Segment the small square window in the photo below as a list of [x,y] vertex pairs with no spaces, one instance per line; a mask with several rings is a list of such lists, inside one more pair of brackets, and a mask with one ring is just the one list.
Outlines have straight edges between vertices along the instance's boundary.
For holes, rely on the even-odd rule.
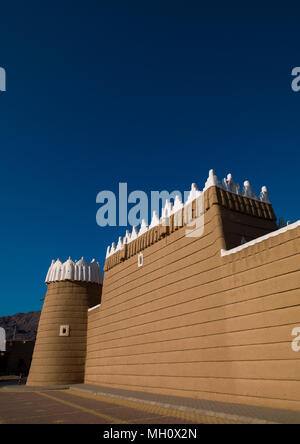
[[61,325],[60,328],[59,336],[69,336],[69,325]]
[[143,254],[141,253],[139,253],[138,258],[138,267],[141,267],[143,264]]

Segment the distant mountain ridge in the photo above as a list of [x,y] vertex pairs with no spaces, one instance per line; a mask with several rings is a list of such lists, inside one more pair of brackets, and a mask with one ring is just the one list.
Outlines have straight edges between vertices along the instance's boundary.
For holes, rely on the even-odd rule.
[[10,316],[0,317],[0,327],[4,328],[6,332],[6,339],[9,340],[15,339],[16,340],[35,340],[36,338],[37,330],[41,312],[39,311],[33,311],[35,312],[24,313],[20,313]]

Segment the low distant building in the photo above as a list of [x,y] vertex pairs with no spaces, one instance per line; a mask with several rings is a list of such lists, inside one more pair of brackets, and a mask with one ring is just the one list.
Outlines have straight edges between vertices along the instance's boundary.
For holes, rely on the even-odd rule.
[[5,352],[6,348],[6,333],[4,328],[0,327],[0,352]]
[[12,341],[6,341],[6,351],[0,351],[0,374],[10,375],[15,374],[17,375],[21,373],[24,375],[28,375],[31,363],[32,357],[35,341]]

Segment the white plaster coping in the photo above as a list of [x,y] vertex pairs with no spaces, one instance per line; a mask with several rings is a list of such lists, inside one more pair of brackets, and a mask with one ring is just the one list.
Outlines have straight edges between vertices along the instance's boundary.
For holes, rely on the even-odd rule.
[[236,253],[256,244],[260,243],[270,238],[275,237],[290,230],[292,230],[300,226],[300,220],[298,220],[298,221],[292,224],[290,224],[282,228],[255,239],[241,245],[232,249],[228,250],[221,249],[221,255],[222,257]]
[[102,305],[100,304],[97,305],[88,309],[88,312],[93,311],[95,309],[96,309]]

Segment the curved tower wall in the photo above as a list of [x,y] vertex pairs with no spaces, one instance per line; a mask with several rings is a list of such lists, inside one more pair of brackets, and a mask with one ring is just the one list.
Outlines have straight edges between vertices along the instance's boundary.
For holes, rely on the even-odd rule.
[[[46,278],[48,288],[41,315],[35,347],[27,385],[35,386],[65,385],[83,382],[86,353],[87,319],[87,313],[89,308],[99,304],[101,299],[102,277],[98,264],[94,262],[82,265],[78,262],[74,264],[70,259],[63,264],[59,260],[52,263]],[[70,280],[70,273],[75,276],[74,270],[83,280]],[[77,273],[76,268],[81,271]]]

